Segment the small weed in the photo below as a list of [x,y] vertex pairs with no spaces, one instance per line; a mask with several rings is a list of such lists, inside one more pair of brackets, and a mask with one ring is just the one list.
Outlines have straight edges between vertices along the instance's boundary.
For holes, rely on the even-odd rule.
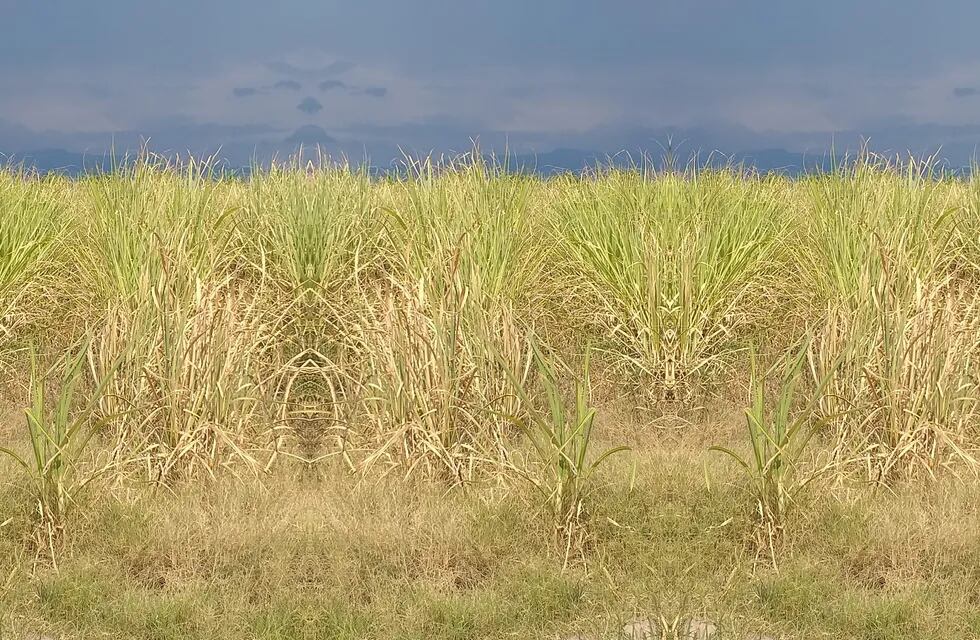
[[[524,474],[545,498],[555,519],[557,537],[564,545],[566,565],[576,541],[581,541],[581,530],[585,520],[585,500],[589,493],[592,477],[597,468],[610,456],[629,449],[624,446],[609,448],[590,460],[595,413],[590,398],[589,357],[585,358],[581,376],[576,377],[574,382],[575,396],[573,407],[569,408],[559,388],[557,370],[541,352],[537,344],[532,343],[533,355],[548,404],[547,411],[535,410],[526,388],[514,378],[514,389],[528,409],[527,420],[514,420],[531,442],[545,475],[539,478]],[[562,363],[561,367],[567,371],[568,367]]]
[[[85,342],[45,374],[39,375],[36,358],[34,362],[31,382],[32,404],[26,411],[26,424],[31,448],[26,456],[0,446],[0,452],[12,458],[28,475],[31,494],[36,506],[36,523],[39,543],[49,550],[53,562],[55,559],[55,544],[63,534],[67,516],[89,484],[107,470],[107,467],[85,470],[80,468],[81,458],[103,422],[93,420],[94,410],[111,376],[111,371],[97,383],[86,404],[78,406],[78,388],[83,379],[89,344]],[[45,387],[53,376],[57,376],[55,398],[51,403]]]
[[[743,456],[726,447],[714,446],[709,449],[727,454],[740,465],[749,481],[751,494],[756,503],[761,548],[767,548],[775,566],[775,548],[782,536],[788,516],[797,504],[800,494],[829,467],[812,470],[802,469],[803,457],[807,446],[825,420],[812,421],[812,406],[815,400],[794,416],[793,405],[796,394],[796,389],[807,354],[807,344],[794,355],[783,361],[778,397],[774,411],[767,411],[765,395],[766,380],[773,371],[759,374],[754,352],[752,358],[751,404],[745,411],[747,428],[752,449],[750,456]],[[821,390],[830,380],[829,376],[819,385]]]

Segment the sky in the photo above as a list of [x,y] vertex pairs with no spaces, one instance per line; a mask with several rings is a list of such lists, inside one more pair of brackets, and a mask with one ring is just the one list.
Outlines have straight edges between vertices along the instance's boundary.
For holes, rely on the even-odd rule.
[[853,146],[865,139],[882,152],[940,153],[955,162],[966,163],[980,145],[980,3],[970,0],[930,3],[908,0],[826,0],[816,3],[740,0],[661,1],[499,0],[338,1],[172,0],[165,2],[46,0],[0,0],[5,25],[0,40],[0,153],[13,154],[46,149],[91,153],[136,147],[146,139],[154,149],[199,154],[217,151],[235,161],[286,152],[300,143],[377,161],[401,154],[465,152],[475,138],[483,147],[541,154],[558,149],[585,149],[607,153],[671,146],[728,153],[769,149],[806,152]]

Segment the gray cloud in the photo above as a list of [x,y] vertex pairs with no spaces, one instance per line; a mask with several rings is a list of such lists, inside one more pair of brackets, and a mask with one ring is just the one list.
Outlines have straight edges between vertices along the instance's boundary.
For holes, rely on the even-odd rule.
[[[11,2],[10,25],[0,43],[0,59],[28,61],[31,66],[52,64],[66,58],[84,66],[122,64],[154,69],[206,70],[243,60],[297,59],[290,54],[318,49],[337,58],[320,69],[343,69],[350,59],[365,67],[385,63],[401,70],[427,68],[474,72],[474,65],[519,67],[528,63],[576,68],[631,68],[678,63],[726,67],[835,66],[846,71],[858,68],[933,69],[977,58],[974,29],[980,18],[980,4],[972,0],[948,0],[940,12],[928,4],[902,0],[898,11],[894,0],[826,0],[820,3],[739,3],[728,0],[707,0],[697,3],[653,3],[643,0],[623,0],[613,12],[600,3],[541,0],[532,4],[520,0],[468,3],[434,0],[433,11],[420,12],[414,3],[283,0],[273,10],[262,0],[215,0],[205,5],[197,0],[175,0],[159,3],[106,0],[82,6],[70,0]],[[180,34],[180,46],[173,47],[173,34]]]
[[376,86],[361,88],[336,79],[330,79],[320,82],[318,86],[321,91],[344,90],[350,95],[365,95],[376,98],[384,98],[387,94],[389,90],[385,87]]
[[268,68],[275,72],[286,76],[304,78],[329,77],[341,75],[355,68],[355,63],[345,60],[338,60],[326,65],[310,67],[299,66],[282,60],[278,60],[268,63]]
[[327,80],[320,82],[318,86],[321,91],[327,91],[335,89],[347,89],[348,85],[344,82],[339,80]]
[[323,109],[323,105],[319,101],[309,95],[299,103],[296,108],[301,111],[309,115],[314,115]]
[[232,90],[232,93],[235,97],[240,98],[250,97],[262,93],[259,89],[252,87],[237,87]]
[[338,60],[326,66],[324,70],[327,75],[341,75],[355,68],[357,66],[354,62],[346,60]]
[[[412,3],[282,0],[274,10],[261,0],[172,0],[167,3],[143,3],[124,0],[8,2],[7,28],[0,40],[0,117],[14,127],[8,134],[22,150],[46,145],[78,151],[115,127],[117,135],[147,135],[176,148],[199,144],[190,127],[160,127],[160,119],[182,112],[193,122],[232,126],[248,118],[270,123],[284,133],[264,137],[273,146],[324,106],[318,102],[297,101],[305,93],[343,97],[330,105],[331,132],[352,144],[367,140],[392,148],[408,143],[421,149],[463,145],[474,134],[489,142],[508,140],[544,150],[561,146],[606,150],[657,142],[647,132],[686,131],[694,142],[734,150],[784,146],[795,149],[857,131],[885,144],[922,148],[933,143],[975,145],[976,138],[956,139],[937,127],[980,124],[980,112],[969,111],[980,95],[980,55],[973,32],[980,19],[980,4],[974,0],[949,0],[942,9],[909,0],[826,0],[822,3],[737,3],[726,0],[680,3],[623,0],[613,12],[599,3],[510,0],[467,3],[433,0],[432,12],[420,12]],[[279,80],[303,85],[299,93],[272,92]],[[460,123],[439,122],[439,113],[454,113]],[[232,95],[239,110],[227,109]]]
[[98,99],[108,99],[115,93],[108,87],[102,84],[88,83],[84,83],[80,88],[86,96]]
[[294,91],[299,91],[302,89],[302,85],[300,82],[293,80],[283,80],[276,82],[273,86],[274,90],[275,89]]
[[293,145],[324,146],[336,144],[337,140],[331,136],[321,127],[314,125],[304,125],[296,130],[282,142],[288,145]]

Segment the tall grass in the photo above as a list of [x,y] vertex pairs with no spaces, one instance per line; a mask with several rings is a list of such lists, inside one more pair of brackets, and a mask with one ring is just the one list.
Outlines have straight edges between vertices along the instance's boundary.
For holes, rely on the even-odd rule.
[[580,311],[597,325],[594,330],[611,339],[609,347],[625,371],[642,374],[638,384],[651,390],[653,399],[687,405],[715,382],[739,345],[739,339],[762,319],[762,309],[767,303],[767,283],[777,270],[774,252],[781,228],[777,199],[765,184],[726,174],[706,174],[687,179],[669,174],[650,181],[637,172],[614,172],[601,178],[578,182],[557,196],[554,222],[568,262],[569,286],[578,288]]
[[179,287],[183,296],[193,296],[195,279],[206,279],[211,273],[220,273],[225,264],[235,259],[228,245],[234,226],[233,214],[238,206],[226,201],[227,192],[209,164],[192,162],[184,167],[174,167],[158,162],[147,161],[109,176],[93,177],[84,182],[75,225],[82,232],[72,256],[91,281],[90,288],[100,302],[119,301],[137,306],[145,300],[147,290],[159,281],[164,270],[171,272],[171,287]]
[[266,450],[273,438],[271,420],[262,409],[269,373],[262,365],[276,358],[267,358],[267,352],[274,347],[273,322],[252,295],[229,281],[197,282],[192,298],[184,301],[171,288],[166,271],[149,293],[150,298],[133,312],[114,310],[107,318],[101,332],[95,359],[98,371],[122,358],[122,363],[102,407],[106,415],[124,415],[115,421],[116,445],[122,459],[141,461],[150,479],[161,482],[197,471],[213,474],[220,468],[238,461],[254,467],[258,461],[251,450]]
[[823,177],[807,183],[809,234],[797,251],[807,258],[799,261],[809,282],[815,283],[822,319],[818,337],[814,370],[818,377],[827,375],[833,362],[840,365],[833,383],[826,390],[820,406],[825,415],[834,415],[842,452],[864,461],[869,475],[879,482],[925,470],[930,473],[953,457],[972,463],[973,424],[980,390],[977,386],[977,292],[963,272],[969,250],[957,240],[958,230],[970,223],[969,202],[952,200],[960,186],[939,180],[928,163],[911,163],[902,171],[889,172],[865,163],[841,175]]
[[73,253],[91,287],[90,318],[98,318],[95,366],[99,372],[120,360],[119,370],[102,405],[105,415],[124,415],[113,423],[120,459],[141,461],[149,478],[160,482],[198,469],[212,474],[221,466],[237,460],[256,465],[249,449],[265,448],[269,423],[258,411],[270,372],[261,366],[269,352],[278,313],[262,292],[271,287],[263,271],[249,280],[238,254],[244,243],[234,242],[239,205],[230,203],[228,185],[216,179],[209,165],[192,163],[181,169],[154,163],[142,163],[115,176],[92,178],[87,184],[88,210],[83,210],[83,240]]
[[94,336],[93,365],[97,374],[120,362],[99,410],[113,418],[107,429],[120,460],[140,461],[145,474],[157,481],[216,474],[226,467],[271,470],[279,459],[317,460],[341,454],[353,470],[377,465],[462,482],[509,465],[514,439],[526,438],[505,416],[528,417],[532,408],[512,387],[511,374],[527,385],[534,370],[530,336],[539,335],[566,360],[593,343],[603,388],[618,396],[640,394],[645,406],[672,412],[731,397],[750,344],[766,345],[761,357],[773,358],[815,326],[811,369],[818,380],[839,364],[839,372],[821,394],[817,410],[829,419],[842,460],[860,459],[879,480],[973,461],[976,445],[977,245],[972,232],[980,227],[976,180],[949,179],[918,163],[900,167],[871,162],[798,181],[725,172],[603,171],[591,176],[544,179],[507,173],[473,156],[454,164],[410,163],[404,175],[377,179],[349,167],[285,166],[244,179],[223,177],[208,163],[169,164],[153,157],[112,174],[71,181],[4,173],[0,179],[0,295],[5,339],[29,337],[58,347],[87,332]]
[[362,349],[368,369],[366,418],[382,436],[381,446],[367,459],[372,462],[396,450],[408,469],[434,466],[457,483],[467,480],[486,462],[507,460],[504,439],[505,422],[499,416],[520,413],[520,400],[508,392],[505,371],[525,371],[529,354],[526,334],[535,314],[529,307],[529,289],[538,264],[532,243],[529,200],[532,184],[526,177],[499,175],[479,162],[443,176],[429,160],[414,167],[415,177],[395,184],[389,223],[389,272],[365,292]]
[[[337,452],[346,455],[351,419],[363,386],[357,367],[351,364],[360,313],[360,291],[376,271],[384,221],[376,203],[377,190],[364,173],[345,168],[329,172],[296,166],[289,168],[280,167],[249,182],[244,212],[245,253],[254,256],[256,271],[268,275],[268,289],[281,313],[276,332],[282,365],[274,392],[282,436],[291,434],[308,464]],[[338,451],[323,451],[330,441],[338,444]]]
[[62,183],[55,181],[43,183],[36,176],[0,173],[0,360],[5,356],[5,350],[14,344],[17,337],[23,337],[21,330],[43,313],[44,305],[38,303],[45,295],[47,282],[54,276],[52,264],[45,264],[57,249],[56,242],[60,235],[58,215],[59,201],[67,189]]
[[864,460],[869,476],[880,482],[924,470],[930,473],[953,458],[971,463],[977,434],[975,425],[980,394],[976,372],[980,330],[976,294],[945,279],[934,281],[913,280],[913,290],[907,293],[884,273],[875,283],[866,276],[859,291],[864,301],[856,307],[830,307],[822,327],[814,370],[819,377],[830,370],[832,362],[839,362],[839,373],[827,390],[820,406],[825,415],[841,415],[835,419],[842,452]]

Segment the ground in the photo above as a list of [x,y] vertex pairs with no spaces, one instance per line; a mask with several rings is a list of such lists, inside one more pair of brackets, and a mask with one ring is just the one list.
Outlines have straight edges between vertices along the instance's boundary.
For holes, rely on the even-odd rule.
[[[41,558],[36,565],[24,546],[18,518],[5,528],[0,549],[3,568],[3,630],[13,637],[42,632],[58,638],[501,638],[614,637],[631,620],[651,616],[707,619],[736,636],[760,632],[776,638],[980,638],[980,489],[951,477],[878,491],[839,479],[819,487],[789,527],[775,565],[752,545],[752,504],[731,461],[703,446],[708,433],[738,442],[740,425],[735,411],[718,409],[702,423],[667,432],[661,425],[606,426],[618,442],[628,439],[632,449],[603,468],[589,502],[591,527],[582,551],[565,562],[535,494],[528,487],[497,479],[461,488],[395,475],[352,476],[337,462],[324,462],[314,476],[285,464],[273,474],[180,485],[170,490],[133,486],[100,486],[89,509],[70,525],[70,540],[55,567]],[[3,489],[3,514],[19,512],[15,482]],[[14,469],[5,461],[4,478],[15,478]],[[623,411],[608,411],[606,415],[622,419]]]

